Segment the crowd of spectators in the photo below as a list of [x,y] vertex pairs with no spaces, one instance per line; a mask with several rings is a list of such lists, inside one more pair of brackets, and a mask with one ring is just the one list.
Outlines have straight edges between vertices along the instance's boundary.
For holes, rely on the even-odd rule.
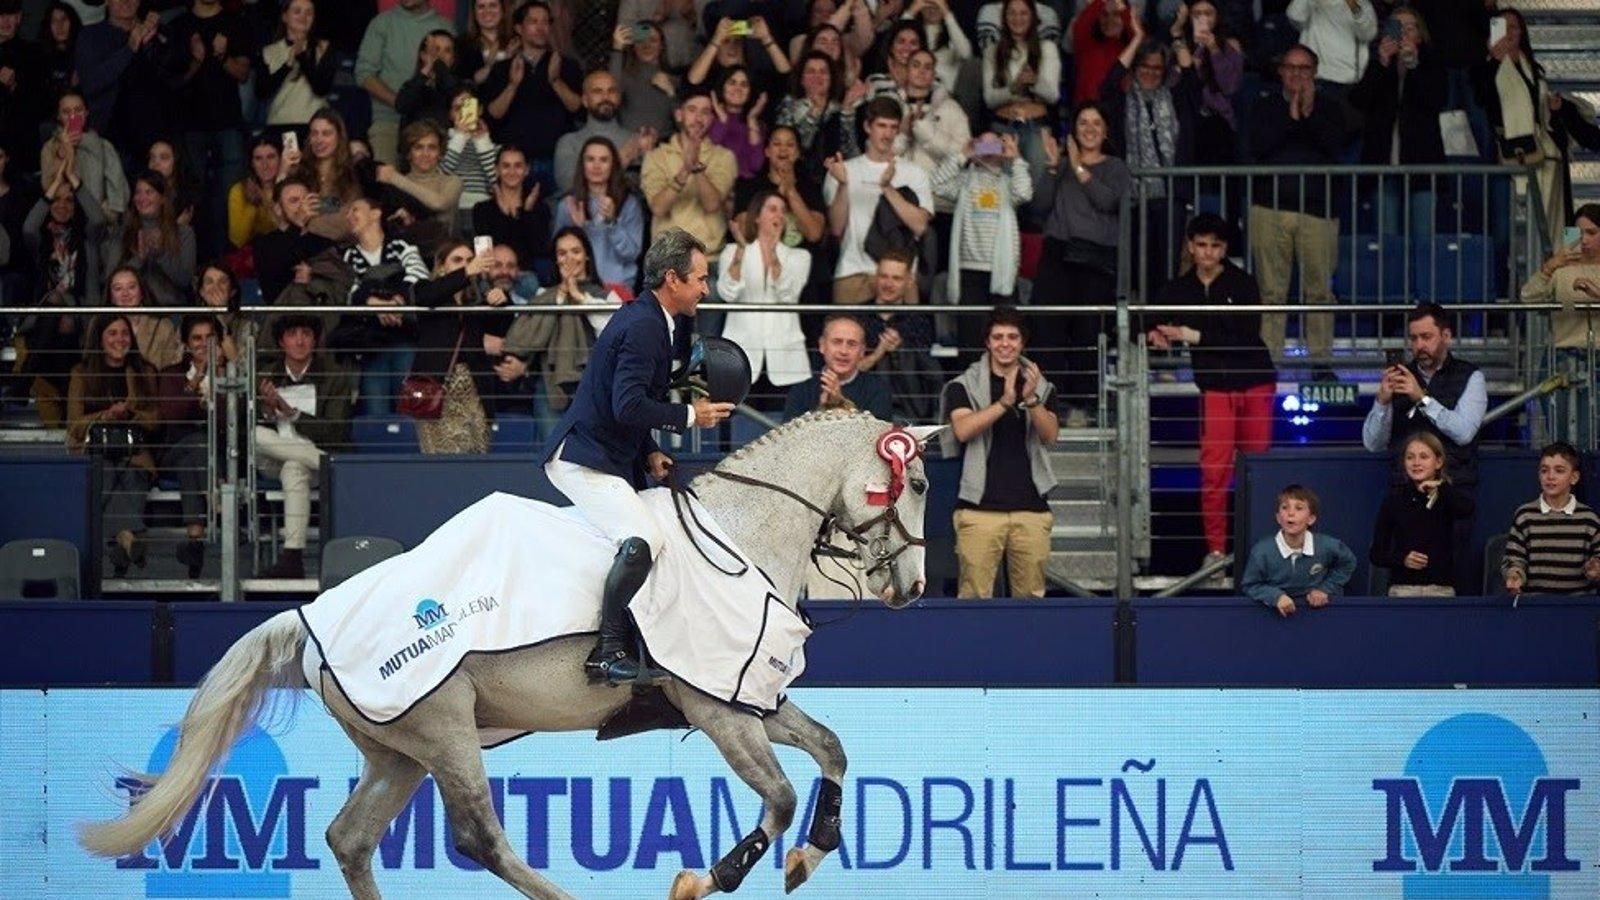
[[[403,412],[413,378],[440,385],[443,411],[420,427],[424,453],[481,452],[496,414],[560,412],[606,312],[639,292],[639,259],[654,234],[681,227],[708,247],[716,298],[729,303],[852,303],[884,308],[867,316],[751,312],[703,316],[698,328],[739,341],[755,367],[756,405],[785,415],[850,403],[888,418],[950,421],[963,448],[963,592],[980,593],[1005,554],[1014,591],[1043,591],[1037,522],[1050,487],[1035,458],[1060,425],[1089,424],[1097,406],[1099,317],[932,316],[930,304],[1026,304],[1023,246],[1040,248],[1032,297],[1054,304],[1107,305],[1113,297],[1126,198],[1142,197],[1131,232],[1158,263],[1143,288],[1172,302],[1283,303],[1296,277],[1305,302],[1331,302],[1338,211],[1319,178],[1256,176],[1252,202],[1176,234],[1197,199],[1171,182],[1134,173],[1187,165],[1445,164],[1440,113],[1459,110],[1485,159],[1536,163],[1557,253],[1522,291],[1527,299],[1595,293],[1595,210],[1580,209],[1581,247],[1561,241],[1573,219],[1565,166],[1574,143],[1600,146],[1593,110],[1550,89],[1519,14],[1482,2],[1338,0],[1037,3],[1033,0],[623,0],[615,19],[576,40],[573,10],[561,2],[480,0],[443,9],[433,0],[395,0],[367,19],[330,0],[116,0],[51,3],[32,38],[21,35],[22,0],[0,0],[0,283],[6,305],[38,306],[39,314],[5,323],[20,351],[4,387],[85,448],[123,422],[164,453],[127,455],[115,475],[133,494],[165,465],[201,467],[209,370],[236,359],[247,329],[260,354],[255,459],[291,496],[282,574],[300,572],[308,489],[320,453],[344,446],[349,415]],[[1263,445],[1261,395],[1286,347],[1283,316],[1175,317],[1148,325],[1153,346],[1189,345],[1202,395],[1207,550],[1222,554],[1232,452]],[[1426,348],[1385,377],[1365,443],[1410,455],[1398,427],[1423,381],[1422,419],[1436,424],[1457,487],[1471,487],[1470,454],[1454,401],[1475,402],[1467,365]],[[238,310],[252,303],[372,307],[371,312],[249,318]],[[1381,176],[1384,194],[1407,197],[1412,216],[1389,231],[1431,222],[1433,195]],[[133,509],[116,506],[118,562],[138,564],[140,522]],[[1319,314],[1302,331],[1313,365],[1331,364],[1332,318]],[[518,306],[593,304],[586,316],[519,315]],[[393,306],[496,307],[494,314],[386,313]],[[62,310],[103,303],[128,312],[90,323]],[[192,501],[205,487],[184,481],[186,535],[198,541]],[[185,319],[138,311],[147,306],[195,306]],[[1247,233],[1253,277],[1226,259],[1243,253]]]

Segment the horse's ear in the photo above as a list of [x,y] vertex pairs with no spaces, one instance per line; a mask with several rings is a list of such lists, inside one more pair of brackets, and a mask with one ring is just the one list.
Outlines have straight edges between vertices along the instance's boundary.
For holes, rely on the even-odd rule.
[[929,441],[937,437],[943,431],[948,428],[948,423],[938,425],[908,426],[904,429],[916,439],[920,447],[925,449]]

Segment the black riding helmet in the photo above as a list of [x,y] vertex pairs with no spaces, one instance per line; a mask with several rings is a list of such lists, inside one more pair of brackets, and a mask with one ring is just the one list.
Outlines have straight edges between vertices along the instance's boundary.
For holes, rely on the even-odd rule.
[[751,365],[742,348],[735,342],[721,337],[700,336],[693,346],[688,366],[683,372],[681,380],[697,376],[710,400],[715,402],[742,403],[748,394],[753,380]]

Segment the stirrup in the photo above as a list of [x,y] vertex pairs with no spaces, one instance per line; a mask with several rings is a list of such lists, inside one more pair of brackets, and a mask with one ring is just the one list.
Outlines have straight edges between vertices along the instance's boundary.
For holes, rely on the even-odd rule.
[[591,683],[605,682],[614,685],[635,681],[639,676],[639,665],[629,657],[625,650],[603,651],[598,648],[584,664],[585,674]]

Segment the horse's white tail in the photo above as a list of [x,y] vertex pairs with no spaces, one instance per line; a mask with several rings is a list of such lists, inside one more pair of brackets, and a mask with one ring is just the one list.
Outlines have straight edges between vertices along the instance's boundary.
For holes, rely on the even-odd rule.
[[165,771],[125,815],[112,821],[79,826],[79,841],[89,852],[106,857],[123,857],[140,851],[156,838],[170,832],[194,804],[212,772],[242,733],[259,718],[269,689],[294,683],[299,679],[297,659],[306,635],[297,613],[291,609],[276,615],[239,639],[203,679],[180,723],[178,744]]

